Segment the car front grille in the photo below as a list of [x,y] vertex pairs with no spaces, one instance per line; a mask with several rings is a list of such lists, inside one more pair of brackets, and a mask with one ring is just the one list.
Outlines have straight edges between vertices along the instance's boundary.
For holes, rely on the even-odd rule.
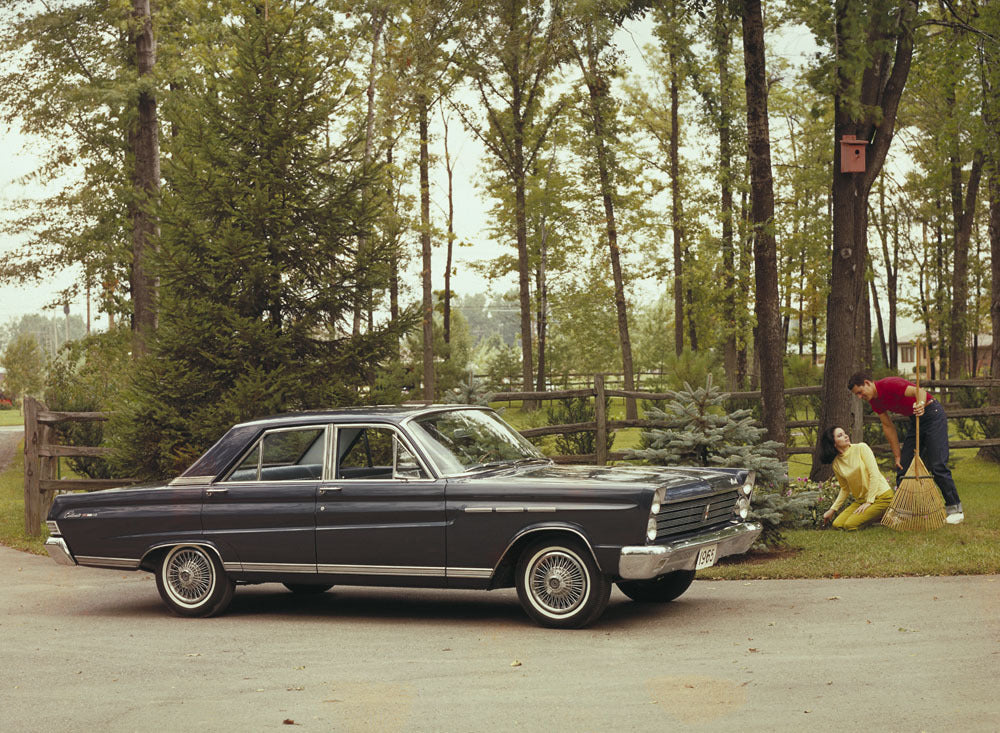
[[723,524],[735,518],[733,511],[738,498],[738,491],[734,490],[712,495],[663,504],[657,517],[657,534],[655,542],[661,542],[696,532],[703,529]]

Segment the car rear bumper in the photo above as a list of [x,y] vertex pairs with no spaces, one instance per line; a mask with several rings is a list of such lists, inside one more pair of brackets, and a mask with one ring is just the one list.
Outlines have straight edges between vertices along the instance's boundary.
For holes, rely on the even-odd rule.
[[676,570],[695,570],[700,549],[717,545],[716,558],[745,553],[762,532],[762,525],[754,522],[744,522],[663,545],[627,546],[622,548],[619,561],[619,574],[622,579],[631,580],[651,579]]
[[50,556],[59,564],[72,566],[77,564],[66,543],[62,537],[51,537],[45,541],[45,546]]

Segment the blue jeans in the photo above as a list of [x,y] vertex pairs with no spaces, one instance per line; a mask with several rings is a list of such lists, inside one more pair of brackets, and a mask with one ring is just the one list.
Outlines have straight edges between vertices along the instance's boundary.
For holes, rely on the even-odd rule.
[[[936,484],[941,491],[946,505],[957,505],[960,500],[951,472],[947,465],[949,454],[947,417],[943,408],[936,399],[927,403],[924,413],[920,420],[921,458],[933,477]],[[909,429],[903,440],[901,448],[901,463],[905,470],[897,471],[897,488],[914,457],[916,434],[916,419],[912,415],[909,419]]]

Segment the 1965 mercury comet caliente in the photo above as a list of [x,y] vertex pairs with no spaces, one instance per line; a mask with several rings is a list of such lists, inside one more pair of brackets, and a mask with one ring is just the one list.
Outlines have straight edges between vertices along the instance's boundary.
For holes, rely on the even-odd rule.
[[543,627],[582,627],[598,618],[607,605],[612,582],[636,601],[672,601],[689,588],[696,571],[724,556],[745,552],[761,532],[760,525],[746,521],[754,480],[752,472],[736,469],[556,466],[489,408],[439,406],[358,408],[286,415],[236,425],[185,472],[167,484],[57,496],[48,517],[50,555],[60,563],[152,572],[163,601],[180,616],[209,616],[225,611],[238,584],[277,582],[298,593],[323,592],[336,584],[488,589],[515,586],[524,611]]

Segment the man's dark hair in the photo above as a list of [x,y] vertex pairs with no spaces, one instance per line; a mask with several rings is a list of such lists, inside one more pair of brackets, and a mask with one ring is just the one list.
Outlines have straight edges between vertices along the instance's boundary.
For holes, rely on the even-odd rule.
[[840,426],[835,425],[830,427],[822,433],[819,440],[820,456],[821,463],[826,464],[830,464],[836,458],[839,453],[834,441],[834,433]]
[[865,381],[874,381],[871,373],[865,370],[854,372],[854,374],[849,378],[847,387],[850,392],[856,386],[863,386]]

